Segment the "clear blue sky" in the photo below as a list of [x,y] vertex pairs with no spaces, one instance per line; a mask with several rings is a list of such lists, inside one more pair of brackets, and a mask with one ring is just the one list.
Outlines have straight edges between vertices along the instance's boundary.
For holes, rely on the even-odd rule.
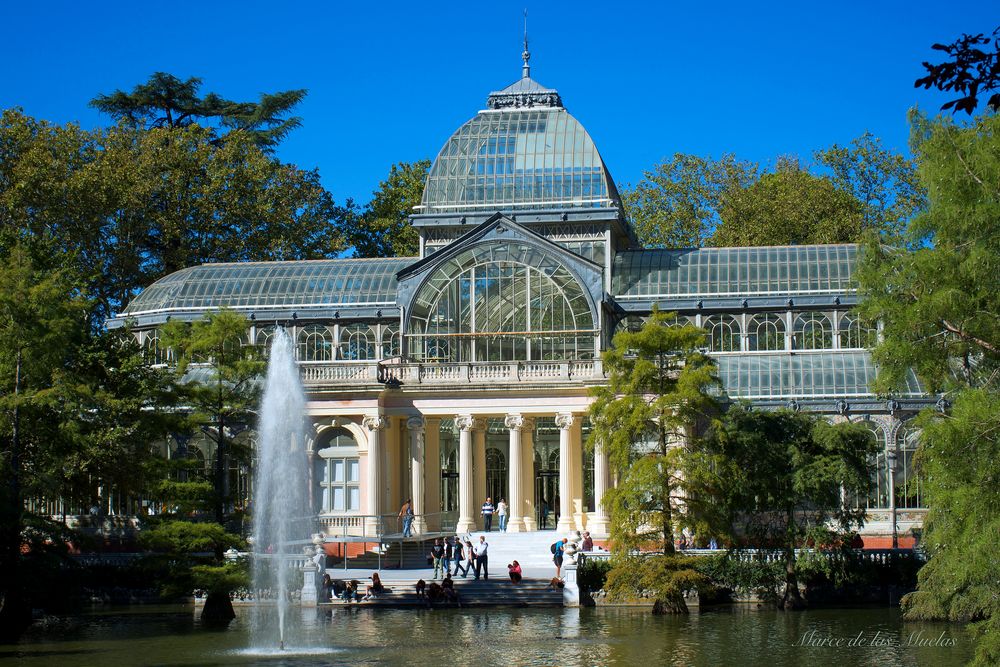
[[784,153],[808,157],[814,149],[848,141],[869,129],[897,150],[907,150],[906,111],[915,105],[936,112],[944,96],[912,87],[924,60],[941,58],[929,45],[953,40],[962,32],[990,32],[1000,21],[995,1],[741,2],[521,2],[223,3],[15,2],[5,7],[0,33],[0,107],[22,106],[29,115],[57,122],[77,121],[88,128],[109,122],[86,105],[96,94],[134,86],[157,70],[204,79],[203,92],[214,91],[233,99],[255,99],[259,92],[307,87],[310,94],[298,110],[305,124],[284,142],[277,155],[304,168],[317,167],[336,198],[366,201],[392,163],[434,156],[453,130],[484,106],[486,95],[520,77],[521,8],[528,6],[533,78],[561,92],[565,104],[590,132],[618,184],[634,182],[655,162],[677,151],[716,156],[728,152],[765,163]]

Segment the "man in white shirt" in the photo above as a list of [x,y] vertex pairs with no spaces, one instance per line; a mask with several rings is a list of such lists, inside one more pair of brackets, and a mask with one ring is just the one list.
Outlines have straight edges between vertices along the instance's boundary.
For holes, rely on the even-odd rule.
[[474,548],[476,554],[475,573],[475,579],[479,580],[481,571],[484,579],[488,581],[488,544],[485,540],[485,536],[480,535],[479,542]]

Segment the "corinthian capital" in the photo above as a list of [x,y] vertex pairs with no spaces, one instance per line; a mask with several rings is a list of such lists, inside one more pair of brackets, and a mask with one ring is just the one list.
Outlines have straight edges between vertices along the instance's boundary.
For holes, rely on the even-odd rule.
[[424,418],[420,415],[409,417],[406,423],[408,431],[424,431],[426,424]]
[[556,415],[555,420],[556,425],[561,429],[567,429],[571,428],[575,420],[575,416],[570,413],[561,413]]
[[376,431],[383,430],[388,424],[387,418],[383,415],[368,415],[363,418],[362,425],[367,429],[371,431]]
[[510,414],[506,416],[504,421],[505,427],[511,430],[520,430],[524,428],[526,424],[526,420],[521,414]]
[[475,426],[475,419],[470,415],[457,415],[455,418],[455,424],[458,429],[464,431],[472,430]]

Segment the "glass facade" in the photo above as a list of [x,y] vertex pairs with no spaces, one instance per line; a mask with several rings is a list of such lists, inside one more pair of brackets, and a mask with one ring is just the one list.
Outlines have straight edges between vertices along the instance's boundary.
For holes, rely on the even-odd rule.
[[858,249],[856,245],[813,245],[807,246],[732,248],[710,248],[679,250],[643,250],[623,252],[616,256],[613,273],[613,295],[620,299],[661,297],[738,296],[802,293],[841,293],[854,290],[853,275]]
[[409,356],[419,361],[485,361],[552,360],[594,358],[598,329],[585,292],[575,278],[557,259],[528,244],[509,242],[492,242],[474,246],[443,263],[428,276],[413,300],[407,335]]
[[590,136],[578,121],[562,108],[544,109],[511,109],[499,111],[483,111],[462,126],[445,144],[430,170],[424,192],[421,213],[484,212],[512,210],[581,207],[606,207],[614,205],[618,198],[614,185]]
[[181,270],[161,279],[146,289],[129,304],[121,316],[184,310],[211,310],[227,307],[245,309],[260,307],[287,307],[325,305],[393,305],[396,297],[396,273],[414,262],[416,258],[394,258],[390,259],[345,259],[290,262],[268,262],[229,264],[206,264]]

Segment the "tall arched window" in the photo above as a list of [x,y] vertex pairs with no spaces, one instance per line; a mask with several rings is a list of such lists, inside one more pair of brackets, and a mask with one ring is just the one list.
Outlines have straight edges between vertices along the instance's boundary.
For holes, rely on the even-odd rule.
[[298,335],[298,343],[299,361],[329,361],[333,359],[333,336],[327,327],[320,325],[312,325],[302,328]]
[[314,482],[319,486],[318,493],[314,497],[314,508],[317,512],[330,513],[358,513],[361,509],[361,496],[360,465],[357,449],[357,444],[353,436],[348,430],[340,428],[326,430],[317,446],[316,458],[314,462]]
[[587,294],[569,270],[552,255],[530,244],[514,242],[489,242],[474,246],[445,261],[426,278],[413,299],[407,331],[409,355],[416,359],[458,362],[474,361],[551,360],[593,358],[598,332]]
[[715,352],[731,352],[740,350],[740,327],[735,317],[727,315],[710,316],[705,322],[704,327],[709,332],[709,348]]
[[497,448],[489,448],[486,452],[485,464],[486,470],[486,487],[487,495],[493,499],[494,504],[498,503],[500,498],[507,498],[507,470],[506,459],[503,453]]
[[897,508],[924,508],[921,480],[914,464],[914,459],[919,443],[919,432],[913,428],[905,427],[899,429],[896,440],[897,452],[897,461],[894,473],[894,493]]
[[877,452],[869,461],[871,480],[868,497],[863,500],[857,498],[849,499],[850,504],[856,508],[879,509],[889,508],[889,471],[885,445],[886,441],[884,433],[879,426],[871,422],[864,422],[870,431],[872,437],[878,445]]
[[341,360],[375,360],[375,336],[369,325],[363,324],[354,324],[341,328],[339,352]]
[[398,326],[392,325],[382,326],[381,335],[381,358],[385,359],[400,356],[400,336]]
[[857,314],[853,313],[848,313],[841,318],[839,327],[840,343],[840,348],[863,348],[870,349],[876,346],[877,340],[877,332],[875,328],[863,323]]
[[785,321],[781,316],[773,314],[760,314],[753,317],[748,325],[748,349],[752,351],[769,351],[785,349]]
[[830,320],[823,312],[807,312],[799,315],[795,321],[793,332],[793,348],[802,350],[829,349],[833,348],[833,329]]

